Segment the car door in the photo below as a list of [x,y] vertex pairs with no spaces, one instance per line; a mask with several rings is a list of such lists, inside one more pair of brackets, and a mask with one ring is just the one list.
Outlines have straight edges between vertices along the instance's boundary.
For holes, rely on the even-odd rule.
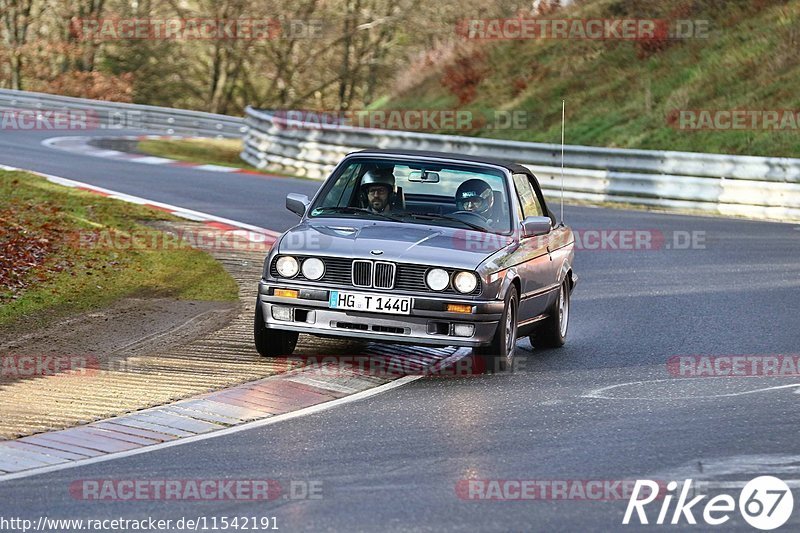
[[[552,300],[558,285],[558,276],[554,262],[549,249],[550,239],[552,231],[546,235],[531,237],[523,237],[520,226],[520,242],[519,247],[515,254],[520,254],[516,261],[522,289],[520,296],[520,324],[545,312]],[[532,216],[550,216],[540,199],[532,177],[522,173],[512,175],[518,200],[519,220]]]

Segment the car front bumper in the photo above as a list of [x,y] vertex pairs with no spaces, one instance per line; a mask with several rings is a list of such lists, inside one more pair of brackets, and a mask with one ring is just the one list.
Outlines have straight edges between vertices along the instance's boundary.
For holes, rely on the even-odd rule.
[[[283,282],[262,281],[259,285],[258,305],[262,306],[266,327],[271,328],[325,336],[358,338],[376,342],[417,344],[421,345],[477,347],[489,344],[497,329],[505,304],[501,301],[477,301],[444,294],[438,297],[401,295],[412,298],[410,314],[393,314],[347,310],[331,309],[328,302],[330,290]],[[465,304],[471,306],[472,313],[447,312],[445,308],[447,304]],[[291,308],[290,320],[278,320],[273,314],[273,307]],[[273,294],[274,289],[291,289],[299,291],[299,298],[278,297]],[[456,335],[456,331],[464,329],[463,325],[470,325],[474,328],[470,336]],[[367,290],[344,288],[345,291],[387,296]]]

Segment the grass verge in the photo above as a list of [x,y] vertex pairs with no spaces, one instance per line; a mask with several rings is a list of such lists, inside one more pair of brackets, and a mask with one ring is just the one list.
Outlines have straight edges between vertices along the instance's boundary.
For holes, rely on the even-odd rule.
[[240,157],[243,148],[241,139],[207,139],[191,138],[193,139],[169,140],[144,140],[139,142],[137,150],[150,155],[201,164],[210,164],[243,169],[255,172],[266,173],[244,162]]
[[[451,57],[431,66],[409,69],[409,86],[381,105],[387,109],[460,109],[495,122],[495,128],[481,126],[479,120],[474,131],[439,131],[513,140],[557,143],[560,139],[562,98],[567,100],[567,143],[610,147],[795,157],[800,153],[800,127],[787,111],[798,111],[800,21],[800,2],[780,0],[755,1],[669,0],[658,2],[599,0],[591,2],[572,2],[554,18],[585,19],[656,19],[667,21],[674,30],[678,21],[695,21],[692,27],[705,29],[685,38],[659,38],[636,40],[546,39],[519,40],[489,39],[463,43]],[[679,121],[680,111],[709,112],[736,110],[781,112],[780,127],[732,127],[724,124],[696,129]],[[520,124],[496,121],[495,113],[520,113]]]
[[160,220],[179,220],[173,216],[141,206],[102,197],[92,193],[59,186],[31,173],[15,171],[0,171],[0,326],[24,324],[41,325],[53,319],[76,312],[100,308],[124,296],[157,296],[196,300],[232,301],[237,298],[237,285],[218,262],[204,252],[186,247],[126,246],[124,238],[119,246],[91,246],[86,236],[102,233],[118,235],[153,235],[154,230],[144,224]]
[[280,172],[262,170],[252,166],[243,161],[240,157],[242,149],[242,140],[236,139],[214,139],[190,138],[178,140],[163,140],[153,139],[140,141],[137,146],[138,151],[149,155],[200,164],[210,164],[242,169],[274,177],[284,177],[315,180],[311,178]]

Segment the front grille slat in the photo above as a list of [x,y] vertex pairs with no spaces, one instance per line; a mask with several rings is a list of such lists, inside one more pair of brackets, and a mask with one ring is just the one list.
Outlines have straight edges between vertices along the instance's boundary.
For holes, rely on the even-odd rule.
[[[434,266],[385,262],[375,262],[375,269],[374,288],[382,290],[394,290],[434,294],[461,295],[450,286],[442,292],[431,291],[425,283],[425,275]],[[355,260],[337,257],[319,257],[325,264],[325,273],[318,283],[349,287],[358,286],[353,284],[353,264],[360,261],[369,265],[369,274],[364,273],[364,280],[368,282],[359,288],[368,288],[373,287],[372,269],[372,260]],[[270,267],[272,277],[279,278],[274,260]],[[474,296],[480,294],[481,290],[480,279],[478,285],[474,291],[466,296]],[[388,268],[378,265],[392,265],[391,282],[390,283]],[[306,281],[300,272],[293,280]],[[451,268],[443,268],[451,275],[456,271]],[[299,261],[305,257],[298,257]]]
[[394,288],[395,280],[395,274],[396,266],[394,263],[384,262],[376,262],[374,266],[375,270],[374,287],[382,289],[390,289]]
[[371,261],[365,260],[354,260],[352,266],[352,285],[358,287],[364,287],[368,288],[373,286],[373,265]]

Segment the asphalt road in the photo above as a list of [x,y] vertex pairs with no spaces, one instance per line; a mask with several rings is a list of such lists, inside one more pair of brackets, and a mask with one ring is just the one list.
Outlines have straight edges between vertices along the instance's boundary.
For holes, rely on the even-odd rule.
[[[291,228],[297,217],[285,210],[285,196],[292,191],[312,195],[321,183],[313,180],[288,180],[284,178],[243,174],[230,175],[178,167],[168,167],[92,157],[42,146],[40,141],[57,136],[78,135],[79,132],[58,133],[43,131],[25,132],[0,130],[0,164],[33,170],[108,188],[113,190],[280,231]],[[137,135],[145,132],[121,130],[100,130],[94,135]]]
[[[458,378],[424,378],[386,393],[319,413],[252,430],[121,459],[0,483],[0,517],[172,519],[222,516],[275,517],[280,531],[458,531],[619,530],[627,502],[562,499],[514,501],[465,500],[459,497],[459,480],[473,479],[585,481],[641,479],[740,483],[770,473],[787,481],[800,479],[798,377],[674,378],[667,369],[670,356],[698,356],[799,354],[800,228],[794,225],[568,206],[566,220],[576,229],[591,231],[648,230],[661,249],[607,249],[578,251],[575,268],[581,280],[574,294],[568,345],[559,350],[531,350],[527,340],[518,341],[523,357],[515,374]],[[41,171],[278,230],[288,228],[296,218],[282,207],[286,192],[313,192],[316,181],[219,174],[95,159],[52,150],[38,145],[47,134],[0,133],[0,163]],[[68,487],[78,479],[277,479],[285,486],[292,480],[322,485],[321,498],[252,503],[239,501],[86,501],[72,497]],[[662,526],[673,529],[754,531],[736,510],[724,526]],[[785,530],[800,528],[800,492],[794,491],[796,507]],[[658,501],[647,508],[652,522],[660,510]],[[695,246],[677,250],[694,231]],[[699,524],[706,499],[693,509]],[[739,488],[723,491],[738,499]]]

